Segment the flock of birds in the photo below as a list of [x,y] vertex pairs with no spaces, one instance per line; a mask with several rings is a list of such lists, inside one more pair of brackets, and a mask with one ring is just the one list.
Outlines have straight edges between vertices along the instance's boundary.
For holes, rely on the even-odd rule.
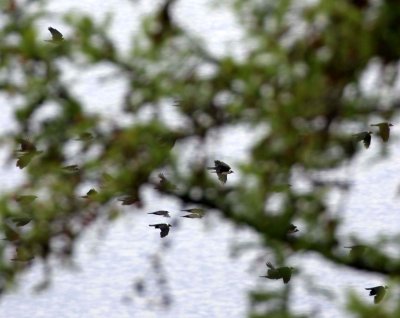
[[[19,139],[20,149],[17,153],[17,167],[22,169],[27,166],[32,159],[43,152],[37,150],[35,144],[23,138]],[[271,262],[267,262],[267,271],[266,275],[260,277],[276,280],[282,279],[285,285],[290,281],[294,268],[292,267],[274,267]],[[227,182],[228,175],[233,173],[231,167],[223,161],[215,160],[213,167],[206,168],[217,174],[219,181],[224,184]],[[374,303],[379,303],[384,297],[386,292],[387,286],[377,286],[365,289],[370,291],[369,295],[374,297]],[[388,142],[390,134],[390,129],[393,125],[387,122],[380,123],[371,125],[379,128],[379,134],[383,142]],[[364,131],[353,135],[355,141],[358,142],[362,141],[366,149],[370,147],[372,131]],[[188,214],[181,216],[185,218],[200,219],[205,215],[205,210],[201,208],[192,208],[180,210]],[[368,246],[361,245],[345,246],[350,249],[350,257],[356,258],[362,256],[365,252]],[[163,238],[169,234],[171,224],[167,223],[149,224],[149,226],[160,230],[160,237]],[[24,226],[32,220],[32,217],[25,215],[11,217],[11,221],[17,226]],[[16,256],[11,260],[16,261],[28,261],[32,259],[28,252],[23,250],[21,247],[16,249]],[[54,28],[48,27],[53,39],[45,41],[55,43],[60,42],[64,40],[62,33]],[[5,231],[6,239],[13,241],[19,239],[19,233],[12,228],[6,225]],[[34,201],[37,197],[33,195],[23,195],[15,199],[22,204],[28,204]],[[119,199],[123,205],[130,205],[137,202],[137,197],[126,196]],[[170,216],[169,211],[163,210],[159,210],[154,212],[149,212],[148,214],[169,218]],[[80,170],[77,165],[71,165],[61,168],[66,171],[73,172]],[[99,193],[94,189],[90,189],[86,195],[81,197],[87,199],[95,196]],[[295,225],[291,224],[287,230],[287,234],[292,234],[299,231]],[[164,175],[159,173],[160,187],[169,182]],[[81,140],[93,137],[89,133],[83,133]]]

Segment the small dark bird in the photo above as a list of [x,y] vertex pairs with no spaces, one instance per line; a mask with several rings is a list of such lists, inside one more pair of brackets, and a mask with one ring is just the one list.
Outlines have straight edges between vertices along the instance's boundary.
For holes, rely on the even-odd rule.
[[386,293],[387,286],[375,286],[377,287],[365,288],[365,289],[370,291],[369,296],[375,296],[374,299],[374,303],[377,304],[382,301]]
[[16,166],[22,169],[26,167],[36,155],[43,153],[43,151],[38,151],[35,145],[31,142],[23,138],[19,138],[18,141],[20,145],[20,149],[18,150],[17,151],[17,161]]
[[182,211],[188,212],[190,213],[181,217],[190,218],[202,218],[205,214],[205,213],[204,209],[200,208],[193,208],[189,209],[184,209],[180,211]]
[[165,210],[161,210],[157,211],[148,213],[147,214],[159,215],[160,216],[166,217],[170,217],[169,212]]
[[140,204],[140,200],[136,195],[132,194],[133,195],[125,195],[119,198],[118,197],[118,201],[122,202],[122,205],[127,205]]
[[72,174],[80,172],[80,167],[78,165],[74,164],[73,165],[69,165],[65,166],[62,167],[62,171],[65,173]]
[[284,284],[286,284],[290,281],[292,273],[294,269],[293,267],[282,267],[276,268],[269,262],[265,263],[269,269],[268,268],[267,275],[265,276],[261,276],[259,277],[264,277],[270,279],[275,279],[275,280],[279,279],[283,279]]
[[366,132],[362,132],[355,134],[353,134],[353,136],[356,142],[363,141],[363,143],[366,149],[368,149],[370,145],[371,141],[371,136],[372,132],[370,131],[364,131]]
[[293,225],[295,224],[290,224],[287,231],[287,234],[291,234],[295,233],[299,231],[297,227],[298,226]]
[[82,196],[81,197],[81,198],[88,199],[93,199],[99,194],[96,190],[92,188],[92,189],[89,190],[86,195]]
[[215,173],[217,173],[218,178],[224,185],[227,181],[227,175],[233,173],[230,166],[222,161],[216,160],[214,161],[215,165],[214,167],[207,167],[208,170],[214,170]]
[[9,218],[15,225],[19,227],[20,226],[24,226],[28,224],[28,223],[32,221],[32,217],[28,215],[24,214],[20,214],[22,215],[13,216]]
[[370,126],[377,126],[379,129],[379,134],[381,137],[383,141],[383,142],[387,142],[389,140],[390,134],[390,127],[394,126],[390,123],[386,122],[381,122],[383,123],[373,124]]
[[176,189],[176,186],[169,181],[165,176],[163,173],[159,173],[158,176],[160,180],[159,179],[159,184],[154,187],[154,188],[158,190],[163,191],[169,190],[172,191]]
[[172,226],[170,224],[163,223],[159,224],[156,224],[148,225],[157,229],[160,229],[160,237],[162,238],[167,236],[169,232],[169,228]]
[[367,246],[363,245],[354,245],[352,246],[346,246],[343,248],[348,248],[350,249],[349,256],[352,258],[358,258],[362,256],[365,252],[367,248]]
[[50,32],[52,36],[52,38],[51,40],[47,40],[45,41],[50,42],[55,43],[60,42],[64,40],[62,33],[56,29],[51,27],[48,27],[48,29]]

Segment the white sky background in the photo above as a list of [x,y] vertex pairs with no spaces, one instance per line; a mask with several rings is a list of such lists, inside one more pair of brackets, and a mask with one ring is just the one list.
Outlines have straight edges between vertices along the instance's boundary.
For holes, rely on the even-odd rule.
[[[281,282],[259,280],[258,276],[265,273],[265,265],[268,255],[253,270],[249,261],[254,257],[254,253],[235,259],[228,258],[230,241],[241,242],[254,239],[251,233],[234,228],[214,215],[203,221],[213,224],[210,229],[197,220],[183,220],[178,228],[172,228],[169,236],[161,241],[158,232],[149,228],[147,224],[165,221],[144,213],[162,209],[170,210],[174,216],[179,216],[181,207],[178,202],[160,197],[147,190],[145,210],[134,213],[133,209],[124,209],[125,215],[106,229],[100,224],[83,236],[79,241],[76,256],[79,269],[72,271],[58,268],[53,274],[54,282],[52,287],[38,295],[32,295],[31,287],[40,281],[41,269],[38,265],[23,276],[17,292],[0,299],[0,317],[84,317],[185,317],[243,317],[247,309],[246,291],[255,286],[266,286],[272,289],[283,287]],[[360,154],[351,166],[336,173],[345,180],[351,174],[353,187],[343,213],[345,223],[342,228],[343,234],[354,233],[368,240],[382,233],[392,233],[398,231],[400,216],[395,195],[399,181],[396,177],[400,167],[398,160],[400,149],[395,125],[389,149],[390,157],[382,163],[372,163],[379,150],[378,139],[374,137],[370,149]],[[300,269],[302,274],[290,281],[294,289],[293,308],[302,312],[319,312],[315,317],[344,317],[334,303],[320,295],[308,295],[304,292],[310,288],[307,278],[311,276],[317,285],[334,294],[344,305],[345,299],[341,289],[352,287],[356,293],[370,302],[364,288],[384,283],[378,275],[362,275],[350,270],[335,267],[313,255],[299,256],[291,258],[292,266]],[[206,0],[179,1],[176,11],[179,22],[206,39],[210,48],[219,54],[231,52],[241,54],[241,35],[230,13],[221,9],[211,11],[206,8]],[[99,18],[110,10],[115,12],[115,24],[110,30],[123,50],[129,48],[129,31],[137,29],[139,15],[150,11],[158,1],[140,1],[140,6],[134,7],[127,1],[116,0],[102,1],[91,0],[73,1],[51,1],[50,10],[59,15],[70,9],[83,10]],[[145,299],[135,298],[131,288],[135,278],[144,276],[151,282],[154,278],[145,276],[151,273],[147,256],[162,250],[161,245],[165,241],[174,243],[164,256],[164,268],[169,278],[168,282],[174,301],[172,308],[166,312],[158,310],[157,306],[147,307]],[[110,118],[115,118],[119,111],[119,101],[124,88],[123,83],[119,81],[108,82],[102,90],[96,90],[99,75],[107,74],[107,70],[97,69],[77,74],[72,71],[65,78],[79,79],[75,85],[75,92],[98,111]],[[219,133],[214,143],[207,144],[206,151],[210,158],[219,158],[234,163],[246,158],[251,135],[248,128],[244,127]],[[7,165],[0,182],[2,188],[11,186],[21,178],[19,169]],[[6,106],[0,117],[0,129],[12,128],[11,115],[12,107]],[[42,22],[43,36],[47,37],[47,25],[62,29],[62,23],[55,15],[54,19]],[[233,183],[238,179],[234,174],[231,179]],[[149,292],[157,295],[154,289]]]

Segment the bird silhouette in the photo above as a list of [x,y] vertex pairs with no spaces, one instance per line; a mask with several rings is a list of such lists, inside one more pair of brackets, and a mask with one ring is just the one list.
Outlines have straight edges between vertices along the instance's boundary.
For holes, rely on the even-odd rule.
[[170,217],[169,212],[165,210],[161,210],[157,211],[148,213],[147,214],[159,215],[160,216],[166,217]]
[[288,234],[292,234],[297,232],[299,231],[297,227],[298,226],[293,225],[295,224],[290,224],[287,231]]
[[21,215],[11,216],[9,219],[17,226],[24,226],[31,222],[32,221],[32,217],[30,215],[24,214],[19,214]]
[[353,136],[356,142],[363,141],[363,143],[366,149],[368,149],[370,145],[371,141],[371,136],[372,132],[370,131],[363,131],[365,132],[356,133],[358,134],[353,134]]
[[216,160],[214,161],[215,165],[214,167],[207,167],[208,170],[214,170],[213,172],[217,173],[218,178],[224,185],[227,181],[227,175],[233,173],[230,166],[227,164],[219,160]]
[[152,224],[148,226],[153,227],[157,229],[160,229],[160,237],[162,238],[167,236],[169,232],[169,227],[170,229],[171,225],[166,223],[163,223],[159,224]]
[[93,188],[89,190],[86,194],[86,195],[80,197],[86,199],[95,200],[99,193]]
[[45,41],[55,43],[60,42],[64,40],[62,33],[56,29],[52,27],[48,27],[49,32],[50,31],[52,38],[51,40],[47,40]]
[[182,211],[188,212],[190,213],[181,217],[190,218],[202,218],[205,214],[205,213],[204,209],[200,208],[192,208],[188,209],[184,209],[180,211]]
[[127,205],[140,204],[140,200],[137,195],[133,194],[129,194],[122,196],[119,199],[118,197],[118,201],[122,202],[122,205]]
[[394,126],[390,123],[386,122],[382,122],[382,123],[373,124],[370,126],[377,126],[379,129],[379,134],[383,141],[383,142],[387,142],[389,140],[390,134],[390,127]]
[[269,262],[266,263],[266,264],[268,268],[267,275],[259,277],[264,277],[270,279],[278,280],[279,279],[283,279],[284,284],[286,284],[290,281],[292,273],[294,269],[293,267],[282,267],[276,268]]
[[161,191],[166,191],[171,190],[171,191],[176,189],[176,186],[169,181],[165,176],[163,173],[159,173],[158,176],[160,180],[159,181],[158,186],[157,184],[154,188]]
[[73,165],[69,165],[65,166],[62,167],[62,171],[65,173],[72,174],[80,172],[80,167],[78,165],[74,164]]
[[22,138],[20,138],[17,140],[20,145],[20,149],[16,151],[17,159],[18,159],[16,165],[18,167],[21,169],[25,168],[31,161],[34,157],[44,152],[42,151],[38,151],[35,145],[31,142],[26,139]]
[[365,289],[370,291],[369,296],[375,296],[374,299],[374,303],[377,304],[382,301],[386,293],[387,286],[375,286],[377,287],[365,288]]

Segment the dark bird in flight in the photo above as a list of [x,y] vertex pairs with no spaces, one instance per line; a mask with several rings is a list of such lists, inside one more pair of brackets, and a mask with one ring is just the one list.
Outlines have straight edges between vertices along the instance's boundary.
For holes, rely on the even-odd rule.
[[268,268],[267,275],[259,277],[264,277],[270,279],[278,280],[279,279],[283,279],[284,284],[286,284],[290,281],[292,273],[294,269],[293,267],[282,267],[276,268],[269,262],[266,263],[266,264]]
[[140,204],[140,200],[137,195],[133,194],[129,194],[122,196],[119,199],[118,197],[118,201],[122,202],[122,205],[127,205]]
[[290,224],[287,231],[288,234],[292,234],[297,232],[299,231],[297,227],[298,226],[293,225],[295,224]]
[[154,187],[156,189],[162,191],[168,190],[172,191],[176,189],[176,186],[169,181],[165,176],[163,173],[159,173],[158,176],[160,180],[159,179],[159,184]]
[[169,232],[169,228],[172,226],[170,224],[163,223],[159,224],[156,224],[148,225],[157,229],[160,229],[160,237],[162,238],[167,236]]
[[24,226],[28,224],[28,223],[32,221],[32,217],[30,215],[24,214],[19,214],[21,215],[12,216],[9,218],[15,225],[19,227],[20,226]]
[[60,42],[64,40],[62,33],[56,29],[51,27],[48,27],[49,32],[50,31],[52,38],[51,40],[46,40],[47,42],[51,42],[55,43]]
[[369,296],[375,296],[374,299],[374,303],[377,304],[382,301],[386,293],[387,286],[375,286],[377,287],[365,288],[365,289],[370,291]]
[[386,142],[389,140],[390,134],[390,127],[394,126],[390,123],[386,122],[382,122],[382,123],[373,124],[370,126],[377,126],[379,129],[379,134],[383,141]]
[[44,151],[38,151],[35,145],[31,142],[25,139],[19,137],[18,142],[20,144],[20,148],[17,152],[17,161],[16,166],[20,168],[21,169],[25,168],[31,161],[35,156],[40,154]]
[[72,174],[80,172],[80,167],[78,165],[74,164],[73,165],[69,165],[65,166],[62,167],[62,171],[65,173]]
[[353,134],[353,136],[356,142],[363,141],[364,146],[368,149],[370,145],[371,141],[371,136],[372,132],[370,131],[363,131],[365,132],[356,133],[358,134]]
[[86,194],[86,195],[80,197],[86,199],[91,199],[91,200],[95,199],[95,198],[99,193],[93,188],[89,190]]
[[218,178],[224,185],[227,181],[227,175],[233,173],[230,166],[222,161],[216,160],[214,161],[215,165],[214,167],[207,167],[208,170],[214,170],[213,172],[217,173]]
[[349,254],[351,258],[358,258],[362,256],[365,252],[367,248],[367,246],[363,245],[354,245],[352,246],[346,246],[343,248],[349,248],[350,250]]
[[189,209],[184,209],[180,211],[182,211],[188,212],[190,213],[181,217],[190,218],[202,218],[205,214],[205,213],[204,209],[200,208],[193,208]]
[[157,211],[148,213],[147,214],[159,215],[160,216],[166,217],[170,217],[169,212],[165,210],[161,210]]

